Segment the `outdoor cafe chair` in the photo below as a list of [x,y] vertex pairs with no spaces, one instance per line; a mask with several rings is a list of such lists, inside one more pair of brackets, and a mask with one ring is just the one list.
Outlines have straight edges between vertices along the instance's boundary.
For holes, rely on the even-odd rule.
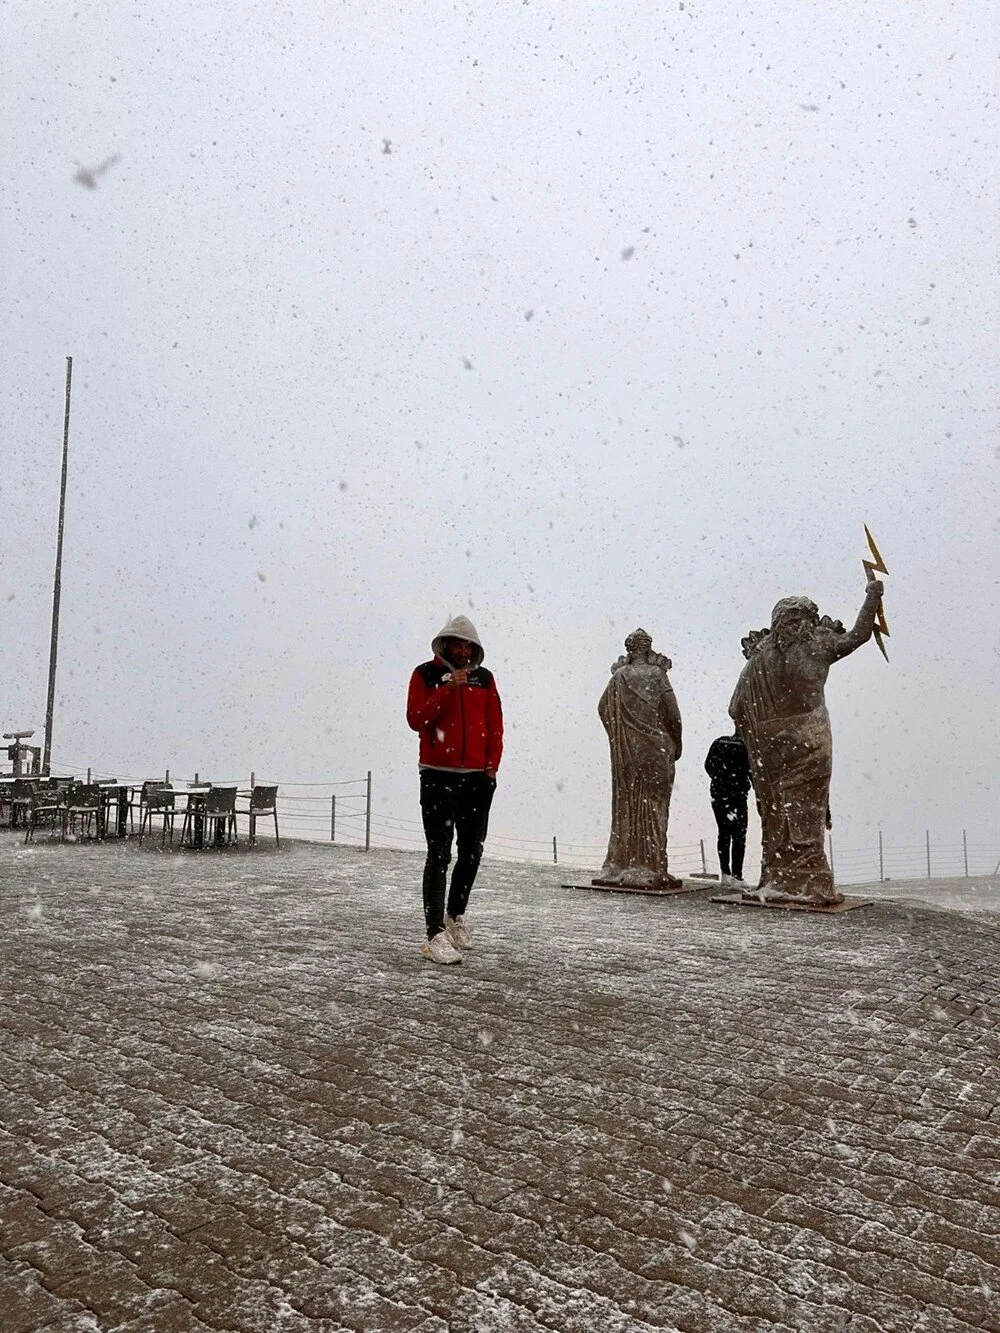
[[239,809],[239,813],[249,815],[249,844],[254,845],[256,841],[256,823],[258,818],[274,816],[276,846],[280,846],[276,805],[277,785],[256,785],[251,788],[249,807]]
[[[70,787],[62,815],[62,839],[66,839],[68,829],[75,824],[78,818],[83,822],[88,831],[87,836],[99,839],[104,836],[106,807],[105,792],[98,783],[75,783]],[[95,832],[91,834],[89,830],[93,824]]]
[[150,790],[165,787],[169,789],[169,783],[162,778],[144,780],[141,787],[131,786],[128,804],[128,817],[130,828],[134,833],[134,813],[137,808],[140,815],[140,828],[142,823],[142,817],[147,795]]
[[35,791],[39,784],[37,779],[14,778],[12,785],[10,800],[11,809],[10,816],[10,828],[17,827],[19,816],[27,820],[30,810],[35,798]]
[[147,826],[152,833],[152,818],[155,813],[162,817],[161,846],[165,844],[168,830],[171,844],[174,836],[174,823],[178,812],[174,800],[173,790],[163,781],[152,780],[143,783],[139,801],[140,815],[139,840],[141,845]]
[[115,778],[103,778],[97,785],[101,788],[104,803],[103,831],[101,836],[107,837],[110,832],[117,836],[126,837],[128,820],[130,814],[129,789],[128,785],[120,782]]
[[[235,805],[237,793],[236,786],[213,785],[196,800],[189,798],[182,828],[182,842],[198,846],[237,842]],[[208,839],[209,826],[212,821],[215,825],[213,838]],[[202,821],[200,835],[198,833],[198,820]]]
[[58,821],[61,828],[63,811],[66,801],[66,788],[54,783],[36,786],[33,790],[31,803],[26,815],[26,826],[25,843],[31,841],[35,831],[41,821],[47,818],[53,828]]

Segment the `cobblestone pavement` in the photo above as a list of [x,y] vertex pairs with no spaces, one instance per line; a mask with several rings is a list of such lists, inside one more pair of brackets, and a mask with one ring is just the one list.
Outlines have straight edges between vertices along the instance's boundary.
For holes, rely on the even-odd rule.
[[5,1333],[252,1331],[597,1331],[947,1333],[1000,1328],[999,920],[884,903],[834,918],[712,906],[704,893],[656,901],[560,889],[558,869],[485,862],[470,914],[477,946],[461,967],[437,968],[419,958],[418,859],[300,844],[274,850],[167,854],[130,845],[25,847],[0,837],[0,1329]]

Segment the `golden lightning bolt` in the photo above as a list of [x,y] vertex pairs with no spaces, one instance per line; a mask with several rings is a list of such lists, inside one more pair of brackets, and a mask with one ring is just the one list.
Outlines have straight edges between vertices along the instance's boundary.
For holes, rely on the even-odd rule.
[[[888,576],[889,572],[868,527],[864,524],[864,530],[873,559],[863,559],[862,563],[868,580],[872,580],[877,572]],[[875,624],[873,634],[877,644],[884,658],[888,663],[888,656],[883,639],[891,636],[884,613],[883,603],[881,598],[876,613]]]

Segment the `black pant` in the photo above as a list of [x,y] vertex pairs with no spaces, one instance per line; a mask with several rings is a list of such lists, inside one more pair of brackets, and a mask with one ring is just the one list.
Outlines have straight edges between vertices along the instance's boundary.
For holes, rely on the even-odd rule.
[[718,828],[718,854],[721,873],[741,880],[742,876],[748,821],[747,796],[712,797],[712,807]]
[[423,875],[423,904],[428,940],[443,930],[447,868],[451,860],[453,833],[457,836],[457,855],[448,893],[447,910],[452,918],[464,915],[481,859],[488,826],[489,811],[496,787],[496,780],[477,770],[461,773],[423,769],[420,773],[420,804],[427,846],[427,855]]

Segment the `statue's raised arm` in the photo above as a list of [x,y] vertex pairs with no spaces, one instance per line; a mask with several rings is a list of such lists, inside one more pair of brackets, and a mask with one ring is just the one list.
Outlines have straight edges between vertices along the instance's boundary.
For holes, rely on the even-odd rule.
[[843,633],[826,635],[817,641],[822,644],[827,653],[830,663],[843,658],[870,640],[877,620],[878,609],[884,593],[884,585],[879,579],[870,579],[867,583],[864,602],[853,627]]

